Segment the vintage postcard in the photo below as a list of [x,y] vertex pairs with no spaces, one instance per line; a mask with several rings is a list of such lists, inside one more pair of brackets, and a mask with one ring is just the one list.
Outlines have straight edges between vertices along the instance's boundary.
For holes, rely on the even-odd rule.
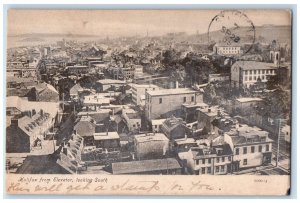
[[228,10],[102,10],[10,9],[7,14],[6,59],[6,133],[4,137],[6,144],[6,193],[11,194],[66,194],[121,195],[290,195],[291,156],[291,118],[292,22],[291,10],[252,9]]

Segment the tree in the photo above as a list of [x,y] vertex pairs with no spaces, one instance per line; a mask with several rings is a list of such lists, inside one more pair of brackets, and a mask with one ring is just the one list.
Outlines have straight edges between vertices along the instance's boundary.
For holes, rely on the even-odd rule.
[[204,90],[204,98],[203,98],[206,103],[214,105],[216,100],[217,94],[216,95],[216,90],[214,86],[215,85],[210,84],[206,86]]
[[216,73],[216,70],[213,65],[209,60],[202,59],[200,56],[194,55],[188,55],[183,59],[182,64],[185,68],[186,74],[187,74],[187,78],[186,79],[190,81],[190,85],[192,85],[195,83],[200,84],[209,82],[208,81],[208,75],[212,73]]
[[272,75],[271,77],[270,75],[266,85],[267,87],[267,89],[274,89],[278,88],[279,82],[279,76],[277,75]]
[[290,92],[287,91],[280,87],[278,87],[275,91],[268,93],[264,99],[263,103],[260,105],[260,109],[263,109],[263,115],[270,117],[285,117],[290,115],[291,99]]

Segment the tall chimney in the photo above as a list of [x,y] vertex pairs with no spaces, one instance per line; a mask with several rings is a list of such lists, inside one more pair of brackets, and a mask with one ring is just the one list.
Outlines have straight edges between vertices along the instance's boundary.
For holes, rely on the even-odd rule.
[[18,119],[11,119],[11,125],[15,127],[18,127]]
[[64,147],[63,150],[63,152],[66,156],[68,154],[67,151],[68,151],[67,148]]
[[31,119],[32,117],[32,111],[28,111],[28,115]]

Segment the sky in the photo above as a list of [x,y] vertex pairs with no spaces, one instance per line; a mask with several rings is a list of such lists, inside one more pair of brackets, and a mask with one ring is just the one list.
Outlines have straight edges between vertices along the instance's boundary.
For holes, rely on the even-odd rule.
[[[207,32],[209,24],[214,17],[220,13],[220,10],[23,10],[12,9],[8,11],[7,24],[7,31],[8,35],[14,35],[32,33],[63,33],[99,35],[104,37],[109,36],[119,36],[146,35],[147,31],[150,36],[162,35],[171,32],[185,32],[193,35],[198,29],[199,33]],[[265,24],[284,25],[291,25],[290,14],[287,10],[240,10],[245,13],[255,26],[260,26]]]

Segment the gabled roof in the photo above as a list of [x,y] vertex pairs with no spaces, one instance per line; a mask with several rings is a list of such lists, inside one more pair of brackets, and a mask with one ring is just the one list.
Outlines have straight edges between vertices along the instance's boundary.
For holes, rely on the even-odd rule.
[[22,165],[17,169],[16,173],[19,174],[68,174],[72,173],[71,171],[67,170],[63,167],[56,163],[57,159],[55,159],[55,157],[51,155],[42,155],[34,156],[30,155],[32,156],[27,156]]
[[26,116],[22,116],[24,117],[18,119],[18,127],[25,133],[29,136],[34,135],[40,133],[41,130],[40,129],[44,127],[47,127],[47,121],[49,121],[49,114],[47,113],[42,114],[44,115],[38,114],[36,114],[30,118],[31,117]]
[[234,63],[233,66],[238,66],[242,68],[244,70],[254,70],[273,69],[277,69],[277,66],[272,63],[268,63],[255,61],[238,61]]
[[59,110],[59,103],[57,102],[41,102],[29,101],[25,98],[23,98],[16,96],[9,96],[11,97],[6,97],[6,108],[16,108],[22,112],[28,111],[32,111],[32,109],[35,109],[37,113],[38,112],[41,110],[42,110],[47,113],[49,113],[52,118],[54,118],[57,114]]
[[34,85],[34,86],[38,93],[40,93],[46,90],[46,89],[51,90],[51,91],[56,93],[58,94],[57,90],[51,85],[47,83],[40,83],[36,85]]
[[113,174],[124,174],[141,173],[145,173],[149,172],[150,173],[154,171],[168,170],[173,169],[181,169],[181,167],[177,160],[173,158],[167,158],[165,159],[160,159],[146,160],[138,161],[126,162],[122,162],[112,163],[112,170]]
[[177,118],[174,116],[173,116],[169,118],[164,121],[162,125],[169,131],[171,131],[180,125],[183,125],[184,122],[183,121],[181,118]]
[[78,91],[82,91],[83,89],[79,83],[75,84],[70,90],[70,94],[78,94]]
[[189,154],[190,153],[192,153],[193,157],[193,159],[199,159],[212,157],[223,156],[228,156],[233,154],[232,148],[231,148],[229,144],[221,144],[223,145],[219,145],[210,147],[202,147],[204,146],[198,147],[194,147],[190,148]]
[[162,133],[150,133],[146,134],[142,134],[136,135],[134,137],[137,142],[140,143],[155,141],[169,141],[169,139]]

